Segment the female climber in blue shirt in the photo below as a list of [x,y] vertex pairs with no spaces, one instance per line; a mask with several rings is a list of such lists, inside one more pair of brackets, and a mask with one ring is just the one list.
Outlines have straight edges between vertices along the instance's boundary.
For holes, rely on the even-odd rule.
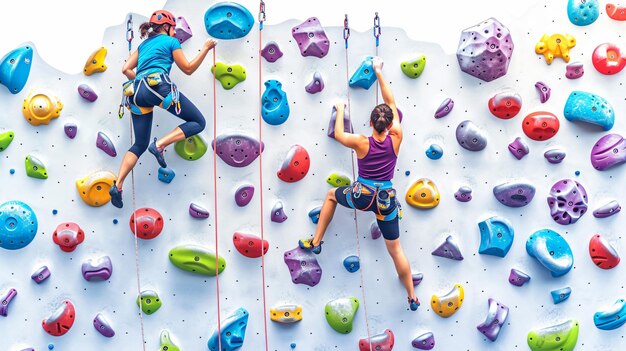
[[[147,38],[130,57],[123,67],[122,72],[130,80],[125,86],[125,95],[129,96],[129,107],[131,111],[135,139],[134,143],[123,158],[117,178],[110,190],[111,202],[115,207],[122,208],[122,186],[126,177],[136,164],[140,156],[147,150],[155,156],[160,166],[167,168],[163,152],[168,145],[200,133],[205,128],[206,122],[203,116],[196,106],[177,90],[175,85],[171,82],[169,75],[173,62],[186,74],[190,75],[196,71],[210,50],[215,47],[216,41],[212,39],[207,40],[197,56],[189,62],[181,49],[180,42],[174,37],[176,21],[171,12],[160,10],[153,13],[149,21],[140,25],[141,39]],[[160,139],[150,142],[154,106],[158,106],[186,121]]]

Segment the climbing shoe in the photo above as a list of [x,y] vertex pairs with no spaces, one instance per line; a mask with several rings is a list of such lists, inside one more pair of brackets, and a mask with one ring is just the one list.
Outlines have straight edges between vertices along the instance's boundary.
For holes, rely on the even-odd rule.
[[112,205],[118,208],[122,208],[123,207],[122,194],[122,190],[119,190],[116,184],[115,180],[109,191],[109,193],[111,197],[111,201]]
[[323,244],[323,240],[318,246],[313,245],[313,239],[301,239],[298,244],[300,248],[306,251],[310,251],[314,253],[315,254],[320,254],[322,249],[321,246]]
[[409,306],[411,311],[416,311],[420,305],[419,301],[416,299],[411,299],[409,296],[408,300]]
[[155,137],[153,142],[149,145],[148,150],[151,154],[153,154],[162,168],[167,168],[167,165],[164,158],[163,149],[159,149],[156,145],[157,138]]

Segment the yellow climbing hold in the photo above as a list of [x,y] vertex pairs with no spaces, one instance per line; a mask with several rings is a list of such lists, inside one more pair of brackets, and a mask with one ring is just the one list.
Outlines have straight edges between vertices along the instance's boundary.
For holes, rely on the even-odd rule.
[[35,90],[31,90],[28,96],[24,99],[22,112],[24,117],[31,125],[36,126],[43,124],[49,124],[51,119],[58,118],[62,109],[64,106],[58,98],[50,95],[43,91]]
[[431,299],[431,307],[433,311],[440,316],[445,318],[449,317],[455,313],[462,305],[464,297],[464,291],[463,287],[459,284],[455,284],[451,291],[447,294],[440,297],[434,294]]
[[217,80],[219,80],[223,88],[227,90],[231,89],[239,83],[246,80],[246,72],[243,66],[238,64],[234,65],[227,65],[219,61],[213,68],[212,66],[211,72],[215,75]]
[[286,324],[296,323],[302,320],[302,306],[298,305],[283,305],[270,308],[270,319],[275,322]]
[[107,203],[110,199],[109,191],[116,177],[111,171],[98,171],[76,181],[76,184],[79,194],[85,203],[91,206],[98,207]]
[[560,34],[554,34],[552,35],[544,34],[541,39],[536,45],[535,50],[536,54],[543,54],[547,64],[551,64],[555,57],[562,57],[565,62],[569,62],[570,60],[569,49],[573,48],[576,44],[576,40],[573,36]]
[[84,69],[84,73],[87,77],[93,74],[93,73],[97,73],[106,71],[107,67],[104,61],[107,54],[107,49],[104,47],[102,47],[93,52],[85,64]]
[[428,209],[436,207],[439,203],[440,199],[440,193],[434,182],[427,178],[422,178],[415,182],[407,191],[405,199],[408,204],[414,207],[422,209]]

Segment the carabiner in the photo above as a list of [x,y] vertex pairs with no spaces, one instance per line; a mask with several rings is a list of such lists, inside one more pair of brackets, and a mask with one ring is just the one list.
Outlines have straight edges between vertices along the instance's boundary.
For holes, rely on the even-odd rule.
[[134,34],[132,24],[132,14],[129,14],[129,19],[128,17],[127,24],[126,39],[128,43],[129,47],[129,52],[130,52],[132,47],[131,47],[133,39],[134,39]]
[[261,25],[266,19],[265,8],[265,4],[263,0],[261,0],[260,3],[260,8],[258,17],[258,21],[259,21]]
[[348,15],[346,13],[345,16],[344,22],[343,37],[345,42],[347,47],[347,42],[350,36],[350,31],[348,19]]

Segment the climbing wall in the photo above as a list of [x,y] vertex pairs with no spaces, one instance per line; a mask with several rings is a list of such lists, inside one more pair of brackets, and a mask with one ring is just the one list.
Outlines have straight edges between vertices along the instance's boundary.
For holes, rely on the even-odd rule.
[[[415,289],[423,304],[416,313],[408,310],[404,293],[382,239],[371,239],[372,215],[339,208],[326,235],[323,253],[316,257],[323,272],[318,285],[294,284],[282,255],[297,246],[297,239],[314,234],[315,227],[306,213],[321,204],[329,188],[326,179],[332,172],[352,177],[352,153],[326,136],[332,105],[348,98],[342,14],[337,14],[337,23],[323,23],[331,48],[324,58],[302,57],[290,30],[305,18],[264,27],[263,44],[275,40],[284,54],[275,64],[262,60],[262,80],[280,80],[292,113],[284,124],[274,126],[262,123],[263,154],[261,190],[259,158],[245,168],[230,167],[218,157],[215,170],[211,147],[199,161],[182,160],[170,146],[165,157],[176,175],[170,185],[157,180],[158,166],[150,154],[143,156],[135,169],[133,194],[130,176],[124,188],[125,208],[90,207],[80,198],[74,182],[98,170],[116,172],[130,141],[129,113],[122,120],[117,117],[121,85],[125,80],[120,70],[128,53],[125,22],[105,31],[103,42],[80,44],[108,48],[105,73],[66,75],[47,65],[34,50],[29,80],[19,95],[0,88],[0,127],[14,131],[15,139],[0,155],[0,204],[15,199],[29,204],[36,214],[39,227],[34,241],[24,249],[0,251],[0,295],[14,287],[18,294],[10,303],[7,317],[0,318],[0,335],[10,350],[44,349],[51,343],[59,350],[103,349],[140,350],[144,332],[146,349],[158,349],[161,330],[167,330],[182,350],[203,350],[218,323],[242,306],[250,313],[243,350],[263,350],[267,336],[269,350],[319,350],[356,350],[359,339],[391,329],[395,335],[395,350],[409,350],[412,339],[426,332],[434,332],[437,350],[525,350],[528,331],[576,319],[581,329],[575,350],[620,350],[626,347],[624,330],[603,331],[594,327],[593,315],[625,297],[622,264],[610,270],[599,269],[590,258],[587,245],[594,234],[601,234],[620,253],[626,249],[622,239],[623,214],[601,219],[587,213],[574,225],[560,225],[551,218],[546,199],[554,182],[572,178],[586,187],[590,212],[613,199],[624,203],[623,166],[599,172],[589,162],[590,149],[605,132],[599,127],[565,121],[563,109],[571,90],[588,91],[608,99],[617,116],[611,133],[624,133],[624,73],[604,77],[593,68],[590,55],[601,42],[622,42],[623,23],[609,19],[602,9],[599,20],[587,28],[570,24],[564,2],[542,1],[532,11],[520,10],[515,17],[498,18],[511,32],[515,47],[507,75],[487,84],[460,71],[455,54],[444,52],[438,44],[411,40],[402,29],[389,27],[393,14],[380,11],[383,25],[378,54],[385,60],[384,71],[403,115],[404,138],[394,180],[404,211],[401,227],[401,241],[414,273],[423,273],[423,281]],[[211,55],[190,78],[174,68],[171,77],[185,95],[199,107],[209,123],[201,136],[208,145],[215,134],[242,133],[259,138],[258,34],[256,30],[244,38],[218,42],[216,61],[244,66],[248,78],[230,90],[212,86]],[[542,228],[561,233],[573,251],[574,269],[557,279],[525,252],[527,237]],[[191,274],[174,267],[167,256],[170,249],[183,244],[201,245],[218,252],[226,261],[226,269],[217,278]],[[584,64],[585,76],[576,80],[565,79],[565,62],[559,57],[549,66],[533,49],[544,33],[570,34],[578,40],[570,56]],[[477,254],[481,239],[477,223],[495,215],[508,219],[516,233],[512,248],[505,258]],[[34,128],[21,115],[22,103],[31,89],[47,89],[65,105],[59,118]],[[189,58],[208,37],[202,17],[212,2],[170,1],[165,8],[186,19],[195,35],[181,46]],[[360,302],[351,333],[343,335],[330,328],[323,315],[326,302],[343,297],[356,297]],[[133,208],[152,207],[161,213],[165,229],[156,239],[135,241],[128,225]],[[554,138],[540,142],[528,139],[521,130],[522,118],[534,111],[550,111],[560,118],[560,130]],[[493,187],[510,180],[530,182],[537,190],[533,201],[521,208],[504,207],[492,194]],[[305,178],[293,184],[278,180],[277,172],[292,145],[302,145],[310,155],[311,167]],[[356,133],[369,133],[368,116],[376,101],[376,89],[350,89],[350,111]],[[413,209],[403,200],[408,189],[420,178],[430,178],[440,191],[440,205],[428,210]],[[41,330],[41,321],[53,313],[65,298],[74,302],[76,313],[73,328],[63,337],[52,337]],[[244,257],[233,246],[234,231],[261,235],[261,220],[269,245],[263,274],[261,260]],[[509,120],[496,119],[487,108],[488,99],[505,89],[514,89],[524,100],[519,115]],[[496,342],[491,342],[475,329],[487,316],[489,297],[509,307],[510,313]],[[347,73],[352,76],[366,56],[375,54],[373,33],[351,31]],[[459,146],[454,135],[458,124],[469,119],[485,131],[488,141],[485,149],[474,153]],[[466,292],[462,307],[450,318],[442,318],[430,309],[430,296],[447,294],[457,282]],[[77,222],[85,232],[85,240],[72,253],[62,252],[52,239],[53,231],[61,222]],[[87,282],[80,273],[83,261],[107,255],[112,259],[113,274],[107,281]],[[290,304],[302,305],[303,320],[286,326],[269,320],[269,307]],[[162,308],[140,321],[136,300],[139,289],[158,292]],[[430,255],[449,234],[457,241],[465,260],[456,261]],[[423,74],[418,79],[408,79],[400,69],[400,62],[416,57],[419,52],[427,57]],[[35,179],[25,175],[24,158],[32,154],[45,164],[49,179]],[[162,137],[180,121],[157,109],[151,134]],[[246,208],[235,205],[234,191],[243,184],[254,184],[255,196]],[[117,334],[107,339],[94,330],[92,320],[98,312],[106,316]],[[508,152],[508,144],[519,136],[529,145],[530,154],[519,161]],[[117,157],[110,157],[95,146],[98,132],[107,133],[117,150]],[[531,282],[518,288],[507,281],[512,267],[531,275]],[[313,96],[304,90],[316,71],[322,75],[326,89]],[[568,153],[561,164],[548,163],[542,153],[557,146]],[[570,299],[555,306],[549,291],[567,286],[573,288]],[[454,110],[441,120],[432,116],[444,98],[454,99]],[[31,273],[46,264],[53,275],[39,286],[30,279]],[[84,83],[94,88],[99,98],[92,104],[79,96],[77,86]],[[342,266],[344,257],[360,254],[361,271],[350,273]],[[209,210],[209,220],[191,218],[187,208],[193,202]],[[491,16],[485,9],[483,18],[442,26],[442,30],[459,31]],[[460,186],[471,186],[473,199],[467,203],[456,202],[454,194]],[[281,200],[288,219],[282,223],[271,222],[271,210]],[[542,104],[534,85],[541,80],[551,88],[551,98]],[[443,158],[431,161],[424,153],[432,143],[443,147]],[[65,123],[77,124],[77,138],[69,139],[64,132]],[[135,33],[145,18],[134,14]],[[242,4],[252,11],[258,4],[247,1]]]

